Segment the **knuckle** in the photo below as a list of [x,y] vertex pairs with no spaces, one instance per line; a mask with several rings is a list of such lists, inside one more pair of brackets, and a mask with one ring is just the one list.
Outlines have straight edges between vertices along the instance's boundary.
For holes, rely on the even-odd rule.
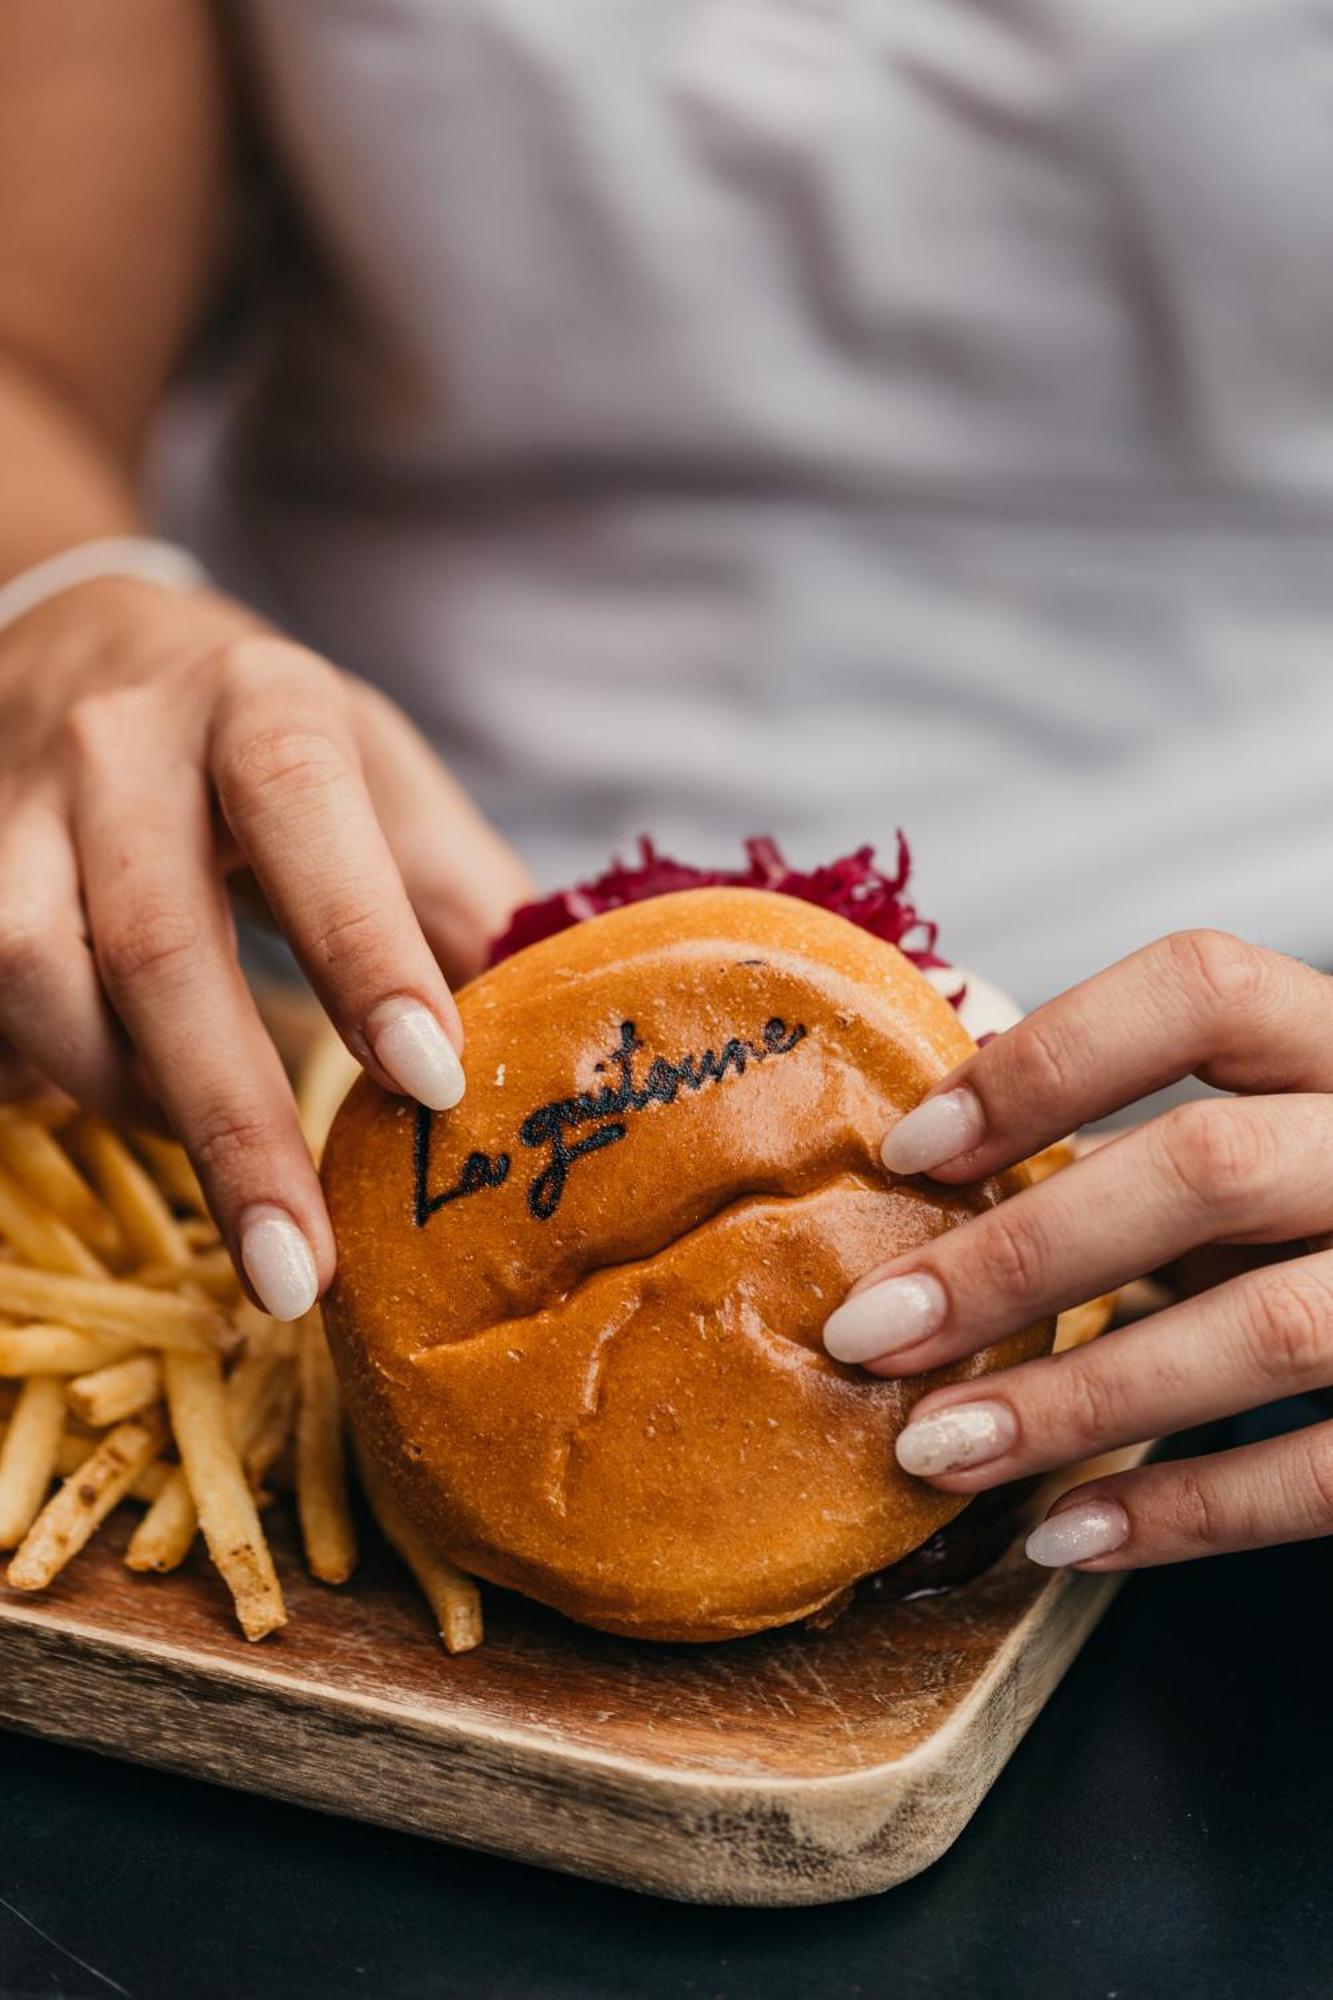
[[1193,1466],[1183,1464],[1176,1467],[1170,1483],[1170,1528],[1184,1547],[1206,1550],[1219,1545],[1219,1525],[1217,1509],[1206,1481]]
[[1168,1172],[1195,1204],[1211,1212],[1230,1213],[1270,1184],[1275,1165],[1273,1140],[1261,1115],[1249,1107],[1228,1103],[1194,1102],[1173,1109],[1160,1120],[1160,1142]]
[[1110,1440],[1117,1432],[1120,1400],[1112,1380],[1096,1365],[1091,1354],[1081,1363],[1075,1349],[1068,1362],[1058,1370],[1053,1387],[1059,1399],[1059,1428],[1079,1455]]
[[1066,1033],[1050,1021],[1036,1016],[1024,1025],[1022,1035],[1014,1037],[1014,1054],[1021,1060],[1025,1095],[1037,1094],[1045,1102],[1066,1103],[1072,1094],[1078,1075],[1078,1056]]
[[1316,1514],[1314,1526],[1322,1531],[1333,1527],[1333,1426],[1319,1425],[1311,1428],[1307,1435],[1307,1472]]
[[65,712],[62,725],[65,743],[79,763],[94,762],[104,757],[111,745],[119,741],[134,709],[138,706],[137,690],[122,688],[86,694],[73,701]]
[[1174,933],[1165,940],[1165,947],[1191,993],[1202,993],[1210,1012],[1227,1020],[1252,1008],[1260,996],[1267,979],[1268,961],[1264,951],[1233,935],[1219,930],[1201,929]]
[[84,696],[71,703],[65,713],[62,726],[65,743],[77,754],[85,755],[102,739],[104,706],[100,697]]
[[371,972],[380,965],[384,957],[383,917],[377,909],[354,907],[330,916],[320,928],[313,941],[313,955],[326,974],[336,977]]
[[198,1114],[189,1139],[188,1149],[193,1162],[206,1183],[214,1183],[221,1177],[233,1182],[244,1177],[252,1166],[268,1156],[272,1146],[272,1130],[259,1110],[233,1104],[216,1103],[204,1106]]
[[1016,1197],[993,1213],[985,1248],[988,1279],[997,1283],[1005,1295],[1026,1300],[1040,1294],[1044,1288],[1046,1253],[1040,1233],[1034,1226],[1022,1197]]
[[197,919],[178,902],[164,903],[145,902],[132,907],[112,922],[101,926],[95,937],[96,957],[104,978],[112,988],[128,986],[150,974],[161,974],[189,960],[199,950],[202,934]]
[[265,802],[271,793],[278,792],[286,799],[325,792],[343,776],[345,759],[329,735],[315,728],[285,722],[263,727],[244,735],[223,760],[217,779],[225,810]]
[[1255,1284],[1249,1304],[1249,1331],[1255,1360],[1262,1375],[1284,1390],[1302,1381],[1316,1386],[1328,1376],[1333,1350],[1333,1303],[1325,1286],[1277,1269],[1264,1272]]

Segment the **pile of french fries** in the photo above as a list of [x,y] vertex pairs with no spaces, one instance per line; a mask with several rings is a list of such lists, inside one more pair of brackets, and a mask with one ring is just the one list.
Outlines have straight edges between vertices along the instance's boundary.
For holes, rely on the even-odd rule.
[[[287,1607],[261,1517],[282,1491],[294,1494],[307,1569],[323,1583],[345,1585],[359,1560],[341,1400],[317,1308],[292,1327],[271,1321],[244,1298],[183,1148],[150,1132],[121,1133],[65,1104],[0,1105],[0,1550],[12,1550],[5,1581],[16,1591],[39,1591],[50,1585],[122,1502],[143,1508],[123,1557],[131,1571],[161,1573],[182,1565],[200,1535],[230,1594],[245,1638],[259,1640],[286,1623]],[[369,1465],[360,1466],[360,1478],[371,1512],[426,1594],[449,1652],[464,1652],[482,1640],[477,1584],[426,1547]],[[320,1046],[302,1094],[312,1144],[317,1152],[347,1078],[344,1064]]]

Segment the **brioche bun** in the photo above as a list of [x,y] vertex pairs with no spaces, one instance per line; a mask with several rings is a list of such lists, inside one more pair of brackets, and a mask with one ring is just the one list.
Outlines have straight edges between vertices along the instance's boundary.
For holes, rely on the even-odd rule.
[[518,952],[461,992],[468,1093],[456,1110],[432,1115],[361,1078],[333,1123],[322,1168],[340,1257],[325,1316],[359,1437],[421,1529],[458,1565],[607,1631],[674,1642],[725,1639],[805,1618],[913,1549],[966,1504],[899,1471],[893,1444],[917,1398],[943,1381],[973,1378],[1050,1348],[1049,1320],[945,1372],[909,1381],[875,1380],[828,1357],[820,1339],[825,1318],[866,1270],[951,1228],[1023,1184],[1021,1174],[960,1191],[886,1177],[877,1153],[884,1131],[973,1048],[951,1007],[895,948],[815,906],[759,890],[693,889],[613,911]]

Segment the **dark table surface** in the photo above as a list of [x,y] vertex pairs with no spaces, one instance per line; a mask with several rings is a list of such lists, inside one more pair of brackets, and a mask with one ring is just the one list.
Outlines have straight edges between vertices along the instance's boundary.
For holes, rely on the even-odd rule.
[[1046,2000],[1328,2000],[1333,1988],[1333,1567],[1325,1542],[1133,1577],[957,1845],[928,1873],[877,1899],[809,1911],[725,1911],[665,1904],[13,1736],[0,1737],[0,1993],[48,2000],[177,2000],[429,1996],[739,2000],[818,2000],[821,1995]]

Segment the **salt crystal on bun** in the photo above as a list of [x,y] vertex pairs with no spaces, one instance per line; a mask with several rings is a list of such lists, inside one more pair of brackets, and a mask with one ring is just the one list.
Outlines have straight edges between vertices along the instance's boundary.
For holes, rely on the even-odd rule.
[[915,1400],[944,1380],[971,1379],[1050,1348],[1049,1320],[936,1376],[877,1381],[828,1357],[820,1333],[831,1309],[868,1268],[954,1227],[1024,1183],[1021,1173],[961,1191],[887,1178],[877,1156],[882,1133],[974,1047],[953,1008],[894,944],[797,895],[726,886],[682,889],[549,932],[486,972],[460,993],[468,1092],[457,1109],[434,1115],[359,1080],[331,1128],[323,1168],[340,1260],[325,1319],[360,1438],[419,1527],[458,1565],[607,1631],[676,1642],[730,1638],[819,1614],[859,1579],[904,1557],[965,1505],[901,1472],[892,1448]]

